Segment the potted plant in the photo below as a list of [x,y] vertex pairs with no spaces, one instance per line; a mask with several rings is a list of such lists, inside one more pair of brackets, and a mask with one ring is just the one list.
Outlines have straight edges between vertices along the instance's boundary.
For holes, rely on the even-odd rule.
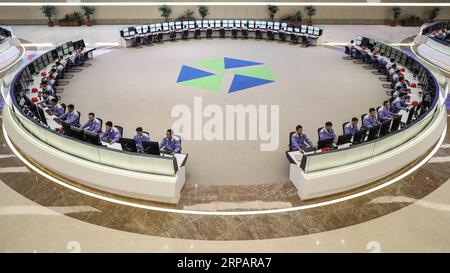
[[184,19],[187,20],[195,20],[194,13],[194,11],[190,9],[187,9],[184,13]]
[[71,14],[66,14],[64,18],[59,20],[59,25],[62,26],[81,26],[82,22],[82,18],[80,13],[79,12],[75,12]]
[[56,10],[55,6],[47,5],[43,6],[42,5],[41,9],[43,13],[48,20],[48,23],[47,23],[49,27],[53,27],[54,25],[53,20],[52,22],[52,17],[55,15],[56,11]]
[[411,15],[405,18],[400,19],[400,22],[402,26],[418,26],[422,25],[422,21],[419,16]]
[[302,14],[301,10],[296,11],[291,17],[293,22],[294,20],[295,24],[300,25],[301,23],[303,14]]
[[165,21],[168,22],[169,18],[172,13],[172,9],[168,6],[166,5],[164,5],[159,7],[159,11],[161,12],[161,17],[164,17]]
[[279,7],[275,5],[268,5],[268,11],[271,21],[273,21],[276,14],[279,10]]
[[393,21],[391,22],[391,26],[395,26],[397,25],[397,21],[400,17],[401,13],[401,8],[397,6],[395,6],[392,8],[393,16]]
[[309,18],[308,25],[312,26],[311,25],[313,24],[312,19],[313,16],[316,15],[317,9],[313,6],[305,6],[305,11]]
[[428,18],[430,22],[433,22],[439,15],[441,8],[439,7],[433,7],[429,12],[429,16]]
[[203,21],[209,14],[209,10],[207,6],[206,6],[200,5],[202,6],[198,6],[198,12],[200,15]]
[[84,14],[87,20],[86,22],[86,26],[92,26],[91,16],[93,15],[95,11],[95,7],[91,6],[82,6],[80,7]]

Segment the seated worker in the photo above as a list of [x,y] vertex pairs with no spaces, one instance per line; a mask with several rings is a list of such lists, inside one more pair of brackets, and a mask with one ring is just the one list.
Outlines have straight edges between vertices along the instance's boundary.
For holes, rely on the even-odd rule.
[[375,108],[370,108],[368,114],[366,114],[363,120],[363,127],[368,129],[376,125],[380,124],[380,123],[377,117]]
[[138,150],[143,150],[142,140],[143,141],[151,141],[150,136],[147,134],[143,133],[143,131],[142,127],[138,127],[137,129],[136,127],[136,136],[135,134],[134,139],[136,143],[136,145]]
[[336,134],[332,128],[332,123],[329,121],[325,123],[325,127],[319,132],[319,140],[323,140],[332,138],[334,143],[335,142],[336,142],[337,137]]
[[351,123],[346,124],[345,128],[344,129],[344,134],[349,134],[353,135],[359,131],[358,126],[358,118],[354,117],[353,117],[351,121]]
[[387,100],[386,99],[383,103],[383,107],[382,105],[378,110],[378,119],[381,123],[393,117],[395,114],[390,111],[390,102]]
[[166,132],[166,137],[164,137],[160,144],[160,149],[164,151],[165,152],[172,154],[179,153],[181,150],[181,143],[179,139],[177,137],[173,136],[173,131],[172,129],[168,129]]
[[105,125],[105,131],[101,133],[99,137],[100,137],[101,141],[107,142],[111,144],[119,142],[119,141],[121,137],[120,131],[117,128],[113,127],[113,123],[111,121],[107,121]]
[[57,117],[59,117],[64,114],[64,108],[58,103],[58,99],[57,98],[53,98],[52,100],[51,98],[51,107],[50,105],[49,109],[52,113],[54,115]]
[[53,87],[47,83],[49,82],[47,81],[45,81],[41,83],[41,87],[43,92],[48,92],[50,96],[51,95],[53,96],[55,92],[54,91]]
[[403,93],[402,93],[393,101],[392,105],[391,112],[396,114],[401,110],[407,110],[408,103],[407,102],[408,98],[407,94]]
[[39,105],[44,106],[51,107],[51,101],[54,97],[50,95],[51,94],[47,91],[45,91],[42,93],[42,97],[41,101],[38,102]]
[[88,114],[88,121],[79,128],[93,133],[97,133],[96,134],[101,132],[101,122],[97,119],[95,117],[95,113],[92,113],[92,112]]
[[56,81],[53,77],[53,75],[49,75],[47,79],[48,86],[49,85],[53,87],[55,85]]
[[304,149],[309,145],[310,147],[314,148],[314,146],[312,142],[308,136],[304,133],[301,131],[303,131],[303,127],[301,125],[297,125],[296,127],[296,131],[291,137],[291,145],[290,150],[293,151],[299,151],[303,153]]
[[405,77],[400,77],[398,81],[395,85],[394,87],[396,90],[399,85],[401,87],[403,91],[408,92],[411,90],[408,88],[408,84],[404,78]]
[[350,43],[349,43],[346,45],[350,51],[350,56],[352,56],[353,57],[355,49],[355,47],[354,49],[355,44],[354,40],[351,40]]
[[79,117],[79,116],[78,112],[74,110],[74,106],[75,105],[71,104],[67,106],[68,111],[62,115],[57,118],[62,121],[63,121],[68,124],[73,126],[77,125]]

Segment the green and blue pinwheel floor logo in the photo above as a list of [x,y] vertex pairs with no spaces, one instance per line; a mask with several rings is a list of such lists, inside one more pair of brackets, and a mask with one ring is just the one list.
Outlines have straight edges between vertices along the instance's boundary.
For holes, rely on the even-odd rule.
[[220,58],[206,60],[195,63],[194,66],[183,65],[178,76],[177,83],[184,86],[189,86],[215,92],[219,92],[222,88],[225,73],[230,73],[234,76],[228,89],[228,93],[231,93],[275,82],[275,78],[270,68],[264,65],[264,63],[224,57]]

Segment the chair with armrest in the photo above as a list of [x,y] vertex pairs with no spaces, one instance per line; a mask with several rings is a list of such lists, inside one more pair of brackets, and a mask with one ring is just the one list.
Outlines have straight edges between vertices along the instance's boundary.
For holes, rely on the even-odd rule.
[[318,137],[319,141],[320,139],[320,133],[323,128],[324,130],[324,127],[321,127],[317,129]]

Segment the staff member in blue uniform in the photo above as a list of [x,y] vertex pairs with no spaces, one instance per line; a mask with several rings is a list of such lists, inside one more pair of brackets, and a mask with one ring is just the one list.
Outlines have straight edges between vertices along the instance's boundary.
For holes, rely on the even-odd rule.
[[164,151],[165,152],[172,154],[179,153],[181,150],[181,143],[179,139],[177,137],[173,136],[173,131],[172,129],[168,129],[166,132],[166,137],[164,137],[160,144],[160,149]]
[[101,132],[101,122],[97,119],[95,117],[95,113],[89,113],[88,117],[88,121],[80,127],[82,129],[96,134]]
[[393,113],[397,113],[401,110],[407,110],[408,103],[407,102],[407,98],[408,96],[404,93],[402,93],[393,101],[392,106],[392,111]]
[[379,108],[378,113],[378,118],[380,122],[383,122],[393,117],[395,114],[390,111],[390,102],[387,100],[383,102],[383,106]]
[[74,110],[74,106],[75,105],[71,104],[67,106],[68,110],[65,114],[64,114],[60,116],[59,117],[58,119],[65,122],[66,123],[73,126],[73,125],[77,125],[78,119],[79,119],[79,115],[77,111]]
[[358,118],[354,117],[353,117],[351,121],[351,123],[349,123],[345,126],[344,130],[344,134],[346,135],[350,134],[353,135],[357,133],[359,131],[358,126]]
[[314,148],[314,146],[312,142],[308,136],[304,133],[301,131],[303,131],[303,127],[301,125],[297,125],[296,127],[296,131],[291,137],[291,145],[290,150],[293,151],[298,151],[303,152],[303,151],[307,146],[308,145],[313,148]]
[[138,150],[143,150],[143,147],[142,142],[145,141],[151,141],[150,136],[144,133],[142,127],[138,127],[137,129],[136,127],[136,136],[135,134],[134,139],[136,143],[136,145]]
[[49,109],[52,113],[54,115],[57,117],[59,117],[64,114],[64,108],[58,103],[58,99],[57,98],[53,98],[52,100],[51,98],[51,107],[50,105]]
[[379,120],[378,120],[375,108],[370,108],[369,111],[370,112],[366,115],[365,116],[363,122],[363,127],[368,129],[376,125],[380,124]]
[[105,131],[100,134],[100,138],[102,142],[103,141],[107,142],[111,144],[119,142],[119,141],[121,137],[120,131],[117,128],[113,127],[113,123],[111,121],[107,121],[105,125]]
[[336,134],[332,128],[332,122],[328,121],[325,125],[325,129],[324,127],[319,133],[319,140],[332,139],[333,139],[333,143],[336,142],[336,138],[337,138]]
[[42,98],[41,101],[38,102],[39,105],[43,105],[49,107],[51,107],[51,101],[54,97],[50,95],[50,93],[46,91],[45,90],[42,94]]

